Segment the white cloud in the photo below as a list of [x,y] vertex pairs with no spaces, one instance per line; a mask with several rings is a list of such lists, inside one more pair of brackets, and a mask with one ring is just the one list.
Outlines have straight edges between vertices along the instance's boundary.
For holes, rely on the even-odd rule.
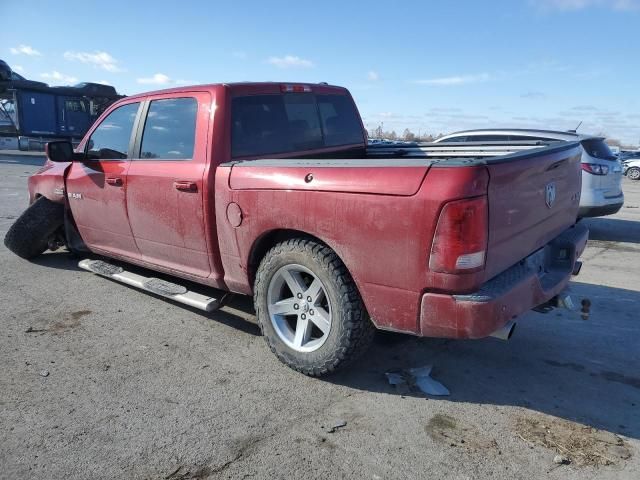
[[122,72],[122,69],[117,65],[118,61],[108,53],[103,51],[96,51],[92,53],[88,52],[80,52],[66,51],[63,55],[66,60],[73,61],[77,61],[94,66],[95,68],[99,68],[112,73]]
[[14,71],[20,73],[24,73],[24,68],[20,65],[14,65],[10,68]]
[[160,73],[156,73],[151,77],[141,78],[137,78],[137,83],[142,84],[165,85],[170,84],[172,81],[170,77],[164,74]]
[[411,83],[433,86],[454,86],[487,81],[491,79],[491,76],[487,73],[480,73],[482,74],[467,75],[463,75],[437,78],[420,80],[416,80]]
[[287,55],[283,57],[278,57],[272,56],[267,59],[267,63],[275,66],[279,68],[289,68],[293,67],[302,68],[311,68],[315,66],[314,63],[309,60],[301,58],[297,56]]
[[29,56],[41,56],[42,54],[37,50],[27,45],[22,44],[17,47],[12,47],[10,48],[10,52],[15,55],[18,55],[23,54]]
[[113,85],[109,82],[105,80],[98,80],[93,82],[94,83],[96,83],[109,86],[111,86]]
[[368,80],[373,81],[377,81],[379,78],[379,76],[377,72],[373,71],[369,71],[367,74],[367,76]]
[[62,82],[65,84],[72,84],[77,82],[78,80],[76,77],[64,74],[54,70],[50,73],[43,73],[39,76],[49,81],[58,83]]
[[623,11],[635,10],[640,9],[640,0],[530,0],[530,3],[544,10],[574,11],[592,7],[598,7],[609,8],[614,10]]

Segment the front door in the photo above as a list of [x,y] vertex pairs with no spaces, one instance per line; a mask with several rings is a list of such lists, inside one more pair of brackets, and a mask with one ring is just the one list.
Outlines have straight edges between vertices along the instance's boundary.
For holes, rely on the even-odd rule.
[[140,258],[129,224],[126,206],[127,172],[129,168],[131,152],[133,148],[133,129],[140,106],[140,101],[119,106],[110,112],[93,130],[84,146],[87,159],[73,162],[66,180],[66,191],[73,218],[84,241],[90,249],[101,253],[118,255],[135,258]]
[[131,229],[142,259],[147,262],[203,278],[208,277],[211,271],[207,249],[205,227],[203,178],[207,167],[208,133],[211,99],[209,93],[204,92],[167,94],[151,97],[144,107],[135,152],[127,176],[127,207]]

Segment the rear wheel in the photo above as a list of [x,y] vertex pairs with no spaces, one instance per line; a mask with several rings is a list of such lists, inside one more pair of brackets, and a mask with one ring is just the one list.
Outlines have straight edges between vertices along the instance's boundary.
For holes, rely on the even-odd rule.
[[319,376],[332,372],[358,357],[371,343],[375,330],[368,317],[357,289],[345,266],[331,249],[315,241],[304,239],[293,239],[274,246],[263,259],[256,275],[254,299],[258,320],[267,344],[280,360],[290,367],[307,375]]
[[640,180],[640,168],[636,167],[631,167],[627,172],[627,176],[629,179],[636,180]]
[[31,259],[43,253],[48,247],[49,241],[54,238],[56,231],[64,225],[64,205],[52,202],[44,197],[40,197],[30,206],[23,213],[10,228],[6,234],[4,241],[4,245],[15,254],[25,259]]

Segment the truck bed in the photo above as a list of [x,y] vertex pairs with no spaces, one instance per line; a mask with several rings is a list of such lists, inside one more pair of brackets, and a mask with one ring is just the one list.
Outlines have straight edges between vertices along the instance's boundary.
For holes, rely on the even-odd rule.
[[[368,148],[364,157],[350,158],[342,152],[342,157],[306,158],[269,158],[232,162],[222,165],[231,167],[229,186],[233,190],[294,190],[314,192],[355,193],[376,195],[413,196],[423,191],[435,202],[467,197],[455,183],[469,182],[468,191],[475,191],[473,186],[478,180],[478,171],[483,172],[489,211],[489,241],[486,261],[485,280],[492,278],[543,246],[576,222],[581,180],[579,160],[581,149],[577,142],[555,142],[546,145],[541,142],[519,142],[517,151],[505,150],[498,156],[496,147],[506,148],[498,143],[477,145],[471,142],[455,145],[412,144]],[[468,166],[465,172],[453,172]],[[432,168],[443,171],[430,173]]]
[[223,166],[240,165],[247,166],[292,167],[296,166],[339,167],[351,166],[356,167],[429,166],[436,165],[451,166],[488,165],[521,160],[538,156],[542,153],[551,154],[570,150],[579,147],[579,142],[550,142],[537,141],[533,142],[459,142],[443,143],[412,143],[392,145],[368,145],[364,156],[360,150],[355,151],[356,155],[350,156],[349,152],[340,151],[334,154],[325,154],[321,156],[284,157],[256,159],[226,162]]

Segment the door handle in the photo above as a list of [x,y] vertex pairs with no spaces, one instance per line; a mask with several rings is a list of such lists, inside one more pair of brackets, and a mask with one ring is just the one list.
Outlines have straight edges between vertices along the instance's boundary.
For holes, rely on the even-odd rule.
[[118,177],[107,177],[106,179],[106,183],[110,185],[117,186],[121,186],[123,185],[123,181],[122,178]]
[[197,186],[196,182],[190,181],[174,181],[174,186],[177,190],[182,191],[193,192],[197,192]]

